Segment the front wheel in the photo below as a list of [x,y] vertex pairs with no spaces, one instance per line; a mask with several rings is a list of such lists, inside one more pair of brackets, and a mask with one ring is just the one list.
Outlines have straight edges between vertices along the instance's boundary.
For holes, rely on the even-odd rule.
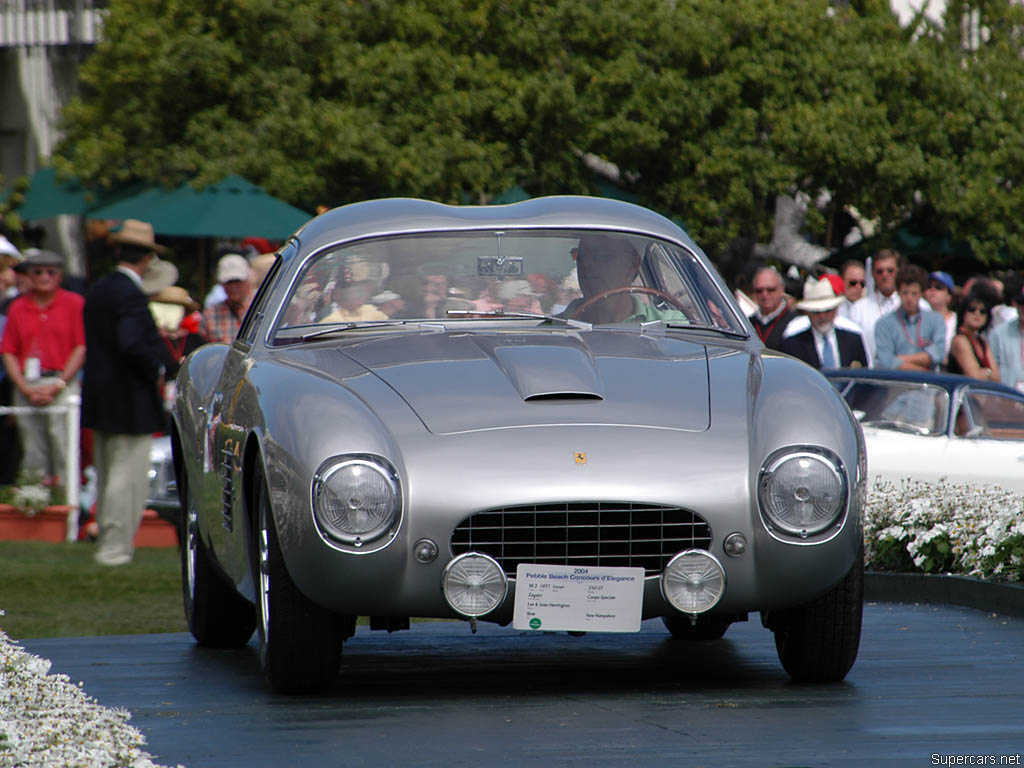
[[862,545],[854,563],[847,575],[824,595],[811,602],[774,614],[769,625],[774,632],[777,651],[782,665],[793,680],[799,682],[837,682],[842,680],[853,666],[858,652],[862,621],[864,582],[864,554]]
[[199,644],[208,647],[230,648],[243,646],[250,639],[256,624],[255,607],[240,595],[222,578],[217,574],[199,534],[197,501],[187,478],[183,473],[180,496],[182,509],[179,530],[179,540],[181,559],[183,603],[187,622],[191,633]]
[[281,551],[266,481],[261,470],[257,470],[253,485],[254,500],[256,513],[259,657],[264,674],[272,690],[281,693],[306,693],[321,692],[331,687],[339,671],[344,640],[350,635],[353,622],[314,603],[299,591],[288,571]]

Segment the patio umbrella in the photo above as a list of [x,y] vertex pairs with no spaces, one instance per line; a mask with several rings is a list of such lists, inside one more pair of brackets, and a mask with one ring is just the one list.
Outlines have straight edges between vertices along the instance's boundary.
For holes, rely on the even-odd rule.
[[116,219],[135,218],[150,222],[158,235],[180,237],[234,237],[259,236],[274,240],[285,239],[310,219],[311,215],[268,194],[260,187],[237,175],[230,175],[217,183],[198,190],[187,184],[175,189],[150,188],[132,197],[111,205],[91,209],[85,213],[90,218]]
[[73,178],[59,182],[54,168],[49,167],[38,170],[30,179],[23,204],[17,210],[22,219],[29,220],[49,218],[61,215],[82,215],[89,209],[98,205],[105,205],[138,192],[143,188],[138,182],[122,185],[110,190],[95,190],[82,185],[80,181]]

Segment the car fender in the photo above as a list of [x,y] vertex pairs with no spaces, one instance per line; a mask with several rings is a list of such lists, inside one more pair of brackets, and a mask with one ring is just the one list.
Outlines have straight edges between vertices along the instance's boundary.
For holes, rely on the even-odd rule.
[[[776,580],[787,573],[795,580],[793,590],[806,590],[806,573],[816,573],[822,594],[845,576],[858,554],[863,539],[862,520],[866,483],[866,464],[862,432],[839,394],[821,373],[799,361],[781,354],[767,353],[751,359],[751,377],[758,393],[750,399],[751,409],[751,498],[758,504],[758,469],[767,457],[778,450],[797,445],[825,448],[836,454],[843,463],[849,485],[847,510],[839,525],[829,536],[806,541],[774,535],[764,524],[755,527],[756,541],[754,548],[759,579]],[[808,561],[808,569],[792,569],[792,558]],[[777,585],[776,592],[785,591],[787,585]]]

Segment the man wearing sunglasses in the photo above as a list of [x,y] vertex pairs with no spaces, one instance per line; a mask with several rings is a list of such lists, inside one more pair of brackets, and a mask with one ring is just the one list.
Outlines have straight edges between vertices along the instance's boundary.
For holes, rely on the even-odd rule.
[[840,266],[840,275],[843,280],[843,291],[844,301],[839,305],[838,314],[850,320],[853,304],[863,297],[866,286],[866,273],[864,265],[861,261],[854,259],[849,259]]
[[[70,395],[79,392],[77,376],[85,360],[85,336],[82,314],[84,299],[80,295],[60,288],[65,258],[52,251],[29,249],[19,268],[28,275],[28,291],[12,302],[0,347],[5,368],[14,386],[14,405],[40,407],[64,404]],[[22,469],[39,475],[54,484],[65,465],[66,450],[78,448],[66,445],[66,418],[64,414],[33,413],[17,415],[23,452]]]
[[[900,305],[900,298],[897,292],[896,281],[897,272],[902,265],[902,257],[896,250],[882,249],[874,255],[870,267],[874,287],[852,306],[848,316],[854,322],[863,330],[872,358],[876,358],[875,337],[875,325],[881,317],[895,311]],[[922,297],[919,303],[920,309],[930,311],[930,307]]]

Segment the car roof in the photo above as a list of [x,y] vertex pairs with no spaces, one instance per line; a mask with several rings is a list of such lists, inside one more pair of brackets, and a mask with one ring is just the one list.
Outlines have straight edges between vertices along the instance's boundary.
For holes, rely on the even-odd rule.
[[391,198],[354,203],[330,210],[312,219],[296,233],[302,250],[307,253],[322,247],[365,237],[439,230],[560,228],[626,231],[676,242],[696,251],[700,250],[685,231],[667,218],[641,206],[611,199],[581,196],[555,196],[537,198],[506,205],[456,206],[410,198]]
[[981,380],[951,373],[934,373],[885,369],[874,369],[853,368],[828,370],[825,374],[828,378],[836,378],[857,380],[902,381],[938,386],[951,391],[960,386],[970,385],[975,389],[980,389],[1024,398],[1018,391],[1001,383]]

